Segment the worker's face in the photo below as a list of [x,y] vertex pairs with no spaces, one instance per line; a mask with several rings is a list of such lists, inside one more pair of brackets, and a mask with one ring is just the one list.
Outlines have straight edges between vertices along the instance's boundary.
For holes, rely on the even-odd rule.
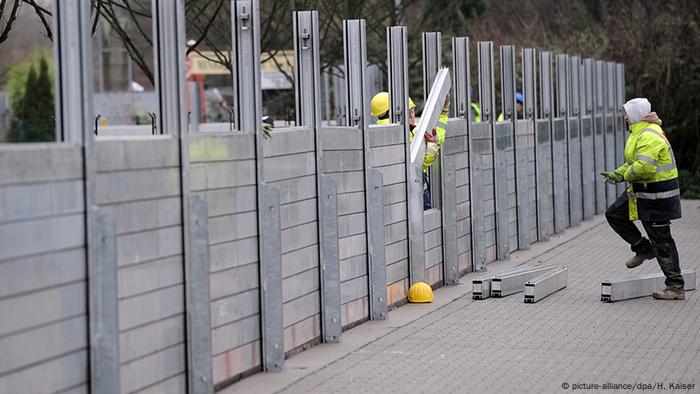
[[409,112],[409,124],[410,126],[414,126],[416,125],[415,118],[415,111],[414,109],[410,109]]
[[516,110],[520,112],[523,110],[523,106],[522,103],[518,102],[516,104]]

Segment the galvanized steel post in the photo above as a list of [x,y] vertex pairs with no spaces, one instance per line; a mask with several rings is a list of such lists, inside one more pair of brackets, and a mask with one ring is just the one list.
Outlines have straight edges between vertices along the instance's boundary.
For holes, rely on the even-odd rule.
[[553,193],[552,162],[551,158],[552,152],[551,129],[552,125],[553,107],[552,52],[545,51],[540,53],[539,73],[540,79],[539,91],[540,103],[536,125],[536,141],[535,150],[536,170],[537,216],[538,240],[546,242],[553,230]]
[[159,2],[153,1],[154,16],[158,40],[154,40],[156,87],[158,93],[159,115],[158,129],[161,134],[169,134],[178,140],[178,146],[180,166],[181,205],[183,229],[183,239],[186,322],[187,378],[189,393],[210,393],[213,389],[213,382],[209,293],[208,228],[206,203],[201,200],[190,200],[188,122],[185,107],[185,73],[185,8],[183,2]]
[[[606,81],[604,88],[605,96],[605,155],[606,171],[612,171],[617,168],[616,161],[616,153],[619,148],[616,144],[615,131],[616,126],[615,115],[615,64],[607,61],[604,65]],[[617,197],[617,185],[610,183],[607,186],[607,202],[608,206],[612,205]]]
[[386,258],[384,225],[383,182],[381,172],[370,167],[370,149],[369,126],[370,122],[368,84],[367,77],[368,69],[367,64],[366,25],[365,20],[345,20],[343,25],[344,31],[344,53],[346,76],[345,80],[347,96],[349,126],[361,128],[362,132],[363,150],[365,213],[365,221],[367,237],[369,311],[371,320],[382,320],[387,318],[386,279]]
[[95,206],[96,150],[92,131],[93,109],[93,70],[91,46],[91,11],[89,2],[74,0],[53,2],[53,29],[55,33],[56,79],[56,115],[57,141],[83,145],[85,227],[88,313],[88,340],[89,346],[88,359],[90,375],[90,392],[120,393],[119,344],[119,322],[118,309],[116,231],[113,214],[109,211],[100,210]]
[[504,118],[504,122],[495,122],[493,128],[493,147],[495,200],[497,260],[508,260],[510,252],[510,217],[511,209],[509,202],[508,156],[512,155],[515,162],[513,146],[514,135],[515,79],[515,58],[514,47],[510,45],[500,46],[501,110]]
[[599,173],[606,171],[605,146],[604,101],[604,62],[596,59],[594,72],[593,76],[594,80],[594,110],[593,114],[594,120],[594,130],[595,176],[596,213],[603,213],[607,207],[606,190],[606,185]]
[[453,82],[452,93],[451,114],[455,117],[463,117],[469,119],[470,107],[469,83],[470,75],[469,52],[470,41],[468,37],[452,37],[452,78]]
[[521,120],[515,115],[515,164],[517,213],[518,249],[529,249],[531,242],[531,229],[534,224],[531,220],[530,169],[530,151],[534,156],[534,143],[536,103],[535,97],[536,86],[535,88],[536,72],[535,68],[536,60],[536,50],[532,48],[524,48],[521,52],[522,65],[523,107]]
[[569,191],[569,208],[570,222],[571,226],[579,225],[582,220],[583,216],[581,157],[580,114],[580,71],[581,65],[579,56],[571,56],[567,65],[568,106],[567,111],[567,121],[568,169]]
[[425,259],[423,217],[423,200],[422,196],[423,186],[421,163],[411,164],[410,159],[410,133],[408,111],[408,63],[407,28],[403,26],[387,27],[388,66],[389,70],[390,116],[392,123],[398,123],[404,131],[405,157],[407,188],[409,255],[409,269],[410,285],[425,280]]
[[560,54],[556,58],[556,95],[554,118],[552,121],[552,158],[554,201],[554,231],[557,233],[563,233],[569,220],[568,199],[568,184],[566,179],[568,175],[564,165],[567,164],[567,127],[566,123],[567,105],[567,71],[568,55]]
[[255,134],[258,238],[260,287],[261,339],[262,366],[265,371],[278,371],[284,367],[284,344],[281,258],[281,237],[279,211],[279,194],[275,188],[265,184],[263,177],[264,171],[264,160],[262,128],[262,101],[260,63],[260,9],[258,0],[236,0],[232,5],[232,42],[234,50],[233,81],[235,124],[237,130]]
[[320,131],[321,121],[320,80],[320,64],[318,11],[298,11],[293,13],[293,19],[295,50],[295,84],[297,125],[314,128],[315,144],[317,203],[321,301],[321,329],[323,342],[339,342],[342,331],[341,317],[339,250],[337,227],[336,187],[333,178],[323,176],[323,149]]
[[595,213],[595,150],[593,130],[593,59],[584,59],[583,64],[581,98],[582,96],[581,109],[581,145],[582,161],[581,165],[582,173],[583,215],[583,219],[591,219]]
[[[436,76],[438,71],[442,67],[441,32],[422,32],[422,53],[423,95],[424,102],[426,102]],[[430,195],[433,208],[441,208],[436,203],[442,204],[442,155],[440,155],[440,160],[435,161],[428,170],[427,176],[428,182],[431,186]]]
[[[614,111],[614,115],[616,126],[616,162],[618,167],[624,164],[625,160],[624,155],[624,146],[625,148],[627,126],[624,120],[625,113],[623,107],[625,100],[624,64],[616,63],[615,92]],[[626,183],[622,182],[617,185],[617,194],[620,195],[626,190]]]

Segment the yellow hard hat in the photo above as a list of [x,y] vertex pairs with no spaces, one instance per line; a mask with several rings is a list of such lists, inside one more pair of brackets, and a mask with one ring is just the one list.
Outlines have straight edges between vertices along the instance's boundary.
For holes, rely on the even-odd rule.
[[433,301],[433,295],[432,288],[427,284],[423,282],[417,282],[411,286],[409,290],[408,300],[412,303],[427,303]]
[[[380,92],[375,95],[371,100],[371,116],[379,116],[389,111],[390,105],[390,98],[388,92]],[[414,109],[415,105],[411,98],[409,96],[409,109]]]

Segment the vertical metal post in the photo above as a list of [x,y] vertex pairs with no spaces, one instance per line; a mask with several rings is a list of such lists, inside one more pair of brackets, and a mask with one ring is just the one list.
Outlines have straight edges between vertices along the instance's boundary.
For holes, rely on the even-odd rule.
[[515,60],[514,47],[510,45],[500,46],[500,56],[501,70],[500,68],[502,106],[501,110],[504,116],[505,123],[495,123],[492,130],[492,138],[494,146],[493,156],[494,164],[494,173],[496,229],[497,260],[508,260],[510,251],[510,214],[511,210],[509,204],[508,155],[512,155],[515,163],[513,144],[514,134],[515,80]]
[[536,170],[537,216],[538,240],[547,241],[552,231],[553,221],[553,215],[552,162],[551,158],[552,150],[551,132],[553,111],[552,57],[551,52],[546,51],[540,53],[539,71],[540,81],[539,89],[540,103],[536,125],[536,139],[535,150]]
[[281,245],[279,225],[279,195],[275,188],[265,184],[263,177],[264,171],[264,157],[262,137],[262,99],[260,86],[260,13],[259,0],[232,0],[232,16],[233,74],[234,105],[237,130],[247,133],[254,133],[255,137],[259,261],[261,329],[261,357],[263,369],[267,371],[278,371],[284,367],[284,339],[282,305]]
[[93,106],[93,62],[91,50],[91,11],[89,2],[75,0],[53,1],[54,52],[56,61],[56,117],[57,141],[83,145],[85,230],[88,313],[88,357],[90,376],[90,392],[113,394],[120,393],[118,300],[117,291],[117,273],[116,226],[112,212],[98,209],[95,205],[96,152],[92,128]]
[[207,393],[212,391],[213,385],[209,291],[208,228],[206,202],[198,200],[190,200],[189,167],[186,105],[185,92],[186,87],[185,68],[185,8],[183,2],[163,2],[153,1],[155,29],[154,37],[156,81],[158,95],[160,116],[159,129],[161,133],[168,133],[178,139],[180,165],[181,205],[183,228],[184,270],[187,350],[187,371],[188,391],[194,393]]
[[605,146],[604,101],[604,65],[603,61],[595,60],[594,79],[594,131],[595,174],[596,212],[599,214],[604,212],[607,206],[606,191],[606,185],[603,181],[603,179],[599,174],[606,170],[605,155]]
[[366,25],[365,20],[345,20],[343,26],[344,30],[344,53],[346,76],[346,85],[349,120],[349,126],[361,128],[363,144],[363,161],[365,188],[365,218],[367,239],[369,303],[370,320],[382,320],[387,318],[385,240],[383,216],[384,214],[382,173],[370,167],[370,150],[369,127],[370,122],[368,84],[367,75],[369,71],[367,64]]
[[582,220],[583,215],[581,159],[580,115],[580,71],[581,65],[579,56],[571,56],[567,65],[568,103],[567,119],[568,125],[567,141],[568,149],[569,206],[570,224],[573,226],[579,225]]
[[[422,49],[423,97],[425,102],[427,99],[438,71],[442,67],[441,32],[424,32],[422,35]],[[434,208],[441,208],[442,198],[442,154],[439,159],[427,170],[428,182],[431,186],[430,195]]]
[[320,95],[320,64],[318,11],[298,11],[293,13],[296,63],[295,71],[296,81],[295,87],[296,91],[297,125],[314,128],[317,187],[317,203],[319,246],[321,302],[321,329],[324,342],[338,342],[342,333],[340,289],[340,276],[337,229],[336,188],[332,178],[323,176],[323,149],[320,131],[321,121],[320,112],[321,108]]
[[531,217],[530,168],[530,155],[534,153],[534,147],[530,145],[531,137],[534,137],[536,104],[535,99],[535,82],[536,78],[535,63],[536,52],[534,48],[525,48],[521,51],[522,67],[522,87],[524,97],[523,108],[523,119],[516,119],[515,159],[516,167],[515,171],[516,181],[517,218],[518,238],[518,249],[528,249],[531,242],[531,227],[535,223],[531,223]]
[[556,85],[555,118],[552,122],[552,163],[554,198],[554,231],[561,234],[565,230],[569,216],[569,212],[567,208],[568,202],[568,185],[566,181],[567,173],[563,164],[567,161],[567,127],[566,123],[567,107],[567,71],[568,55],[560,54],[556,58]]
[[515,76],[515,48],[511,45],[500,46],[500,52],[501,68],[500,72],[501,84],[501,110],[503,114],[504,120],[513,120],[516,118],[515,113],[515,104],[516,100],[515,95],[515,89],[516,85]]
[[390,114],[392,123],[399,123],[404,131],[405,157],[407,188],[409,255],[409,270],[410,284],[424,281],[425,275],[425,260],[422,193],[423,189],[421,162],[410,163],[410,132],[408,114],[408,85],[407,28],[403,26],[387,27],[388,68],[389,72]]
[[478,74],[479,94],[481,113],[481,122],[492,122],[495,120],[494,111],[495,103],[494,92],[493,55],[493,42],[478,42]]
[[439,69],[442,65],[441,36],[441,32],[422,32],[422,49],[423,71],[423,97],[426,101],[436,75]]
[[[615,86],[615,64],[607,61],[604,65],[606,82],[604,87],[605,97],[605,145],[606,149],[605,154],[606,170],[611,171],[617,168],[615,161],[617,148],[615,142],[615,118],[614,114]],[[617,188],[615,184],[608,184],[606,196],[608,207],[614,202],[617,196]]]
[[595,213],[595,151],[593,131],[593,59],[585,59],[583,63],[582,75],[581,104],[581,134],[582,172],[583,215],[583,219],[591,219]]
[[452,37],[452,77],[453,81],[452,96],[451,111],[453,116],[458,117],[463,117],[469,119],[470,108],[469,85],[470,64],[469,63],[469,46],[470,42],[468,37]]
[[[615,70],[616,74],[615,79],[615,84],[616,88],[615,93],[615,98],[613,112],[616,125],[616,160],[617,168],[625,163],[624,150],[626,139],[626,134],[627,126],[624,120],[624,110],[622,106],[625,103],[624,64],[620,63],[615,63]],[[626,190],[626,183],[619,183],[617,186],[617,194],[620,195]]]

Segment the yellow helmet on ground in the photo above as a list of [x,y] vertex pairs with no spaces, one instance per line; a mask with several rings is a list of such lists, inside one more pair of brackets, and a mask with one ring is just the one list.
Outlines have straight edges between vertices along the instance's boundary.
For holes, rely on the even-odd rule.
[[429,285],[424,282],[417,282],[411,286],[409,290],[408,301],[412,303],[427,303],[433,301],[433,293],[432,289]]
[[[371,116],[379,116],[389,111],[390,105],[390,97],[388,92],[378,92],[371,100]],[[415,104],[409,96],[409,109],[415,109]]]

